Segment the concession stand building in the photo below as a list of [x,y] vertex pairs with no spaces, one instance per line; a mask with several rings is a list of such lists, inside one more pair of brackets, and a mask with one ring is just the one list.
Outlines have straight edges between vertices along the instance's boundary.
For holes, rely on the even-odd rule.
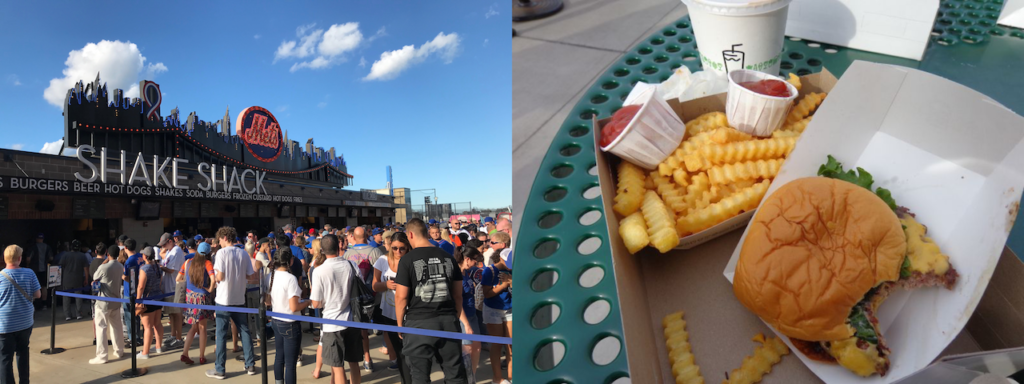
[[60,156],[12,150],[0,150],[0,240],[4,244],[26,244],[38,233],[45,233],[49,242],[77,239],[86,244],[107,241],[122,233],[154,244],[162,233],[177,230],[211,236],[220,226],[231,225],[240,231],[257,230],[263,237],[273,229],[289,223],[307,228],[388,223],[394,221],[394,197],[367,191],[345,190],[353,183],[344,159],[334,148],[315,147],[312,137],[303,144],[289,139],[288,134],[270,111],[256,106],[244,109],[233,119],[227,110],[219,121],[202,121],[195,112],[180,118],[177,108],[161,116],[161,86],[151,81],[139,82],[140,98],[127,99],[120,88],[109,92],[98,78],[90,84],[80,82],[67,92],[64,108],[64,147]]

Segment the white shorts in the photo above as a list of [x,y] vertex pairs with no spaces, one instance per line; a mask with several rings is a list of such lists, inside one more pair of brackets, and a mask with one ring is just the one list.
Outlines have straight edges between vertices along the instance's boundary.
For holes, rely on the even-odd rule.
[[512,322],[512,310],[495,309],[484,305],[483,308],[483,320],[484,324],[502,324],[502,322]]

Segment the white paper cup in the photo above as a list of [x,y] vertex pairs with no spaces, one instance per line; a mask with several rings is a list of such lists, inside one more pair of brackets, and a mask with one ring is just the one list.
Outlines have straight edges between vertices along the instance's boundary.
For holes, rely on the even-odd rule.
[[685,133],[685,125],[681,119],[664,100],[656,96],[656,92],[647,92],[643,105],[631,121],[615,140],[601,149],[606,152],[610,152],[645,169],[653,170],[678,147]]
[[736,69],[749,69],[774,74],[779,74],[788,8],[790,0],[681,0],[687,5],[702,64],[704,70],[713,70],[724,74]]
[[[798,93],[797,89],[790,83],[780,78],[761,72],[749,70],[738,70],[728,73],[729,85],[726,103],[726,115],[729,125],[742,132],[761,137],[771,136],[774,131],[782,126]],[[766,80],[766,79],[779,80],[786,84],[790,93],[790,97],[777,97],[760,94],[744,87],[739,84],[744,82]]]

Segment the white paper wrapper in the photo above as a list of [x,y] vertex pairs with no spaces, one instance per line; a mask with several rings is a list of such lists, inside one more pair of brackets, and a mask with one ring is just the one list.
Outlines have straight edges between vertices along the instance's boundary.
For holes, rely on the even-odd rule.
[[637,99],[633,100],[633,104],[644,104],[633,119],[618,137],[607,146],[600,148],[604,151],[610,152],[639,166],[649,170],[653,169],[676,149],[682,140],[685,133],[685,126],[680,118],[665,101],[656,96],[655,87],[649,85],[646,90],[642,90]]

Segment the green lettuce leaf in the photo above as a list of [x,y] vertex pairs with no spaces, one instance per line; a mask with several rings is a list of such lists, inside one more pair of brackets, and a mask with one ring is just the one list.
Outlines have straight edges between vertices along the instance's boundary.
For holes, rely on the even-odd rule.
[[[864,187],[870,191],[872,190],[873,178],[870,173],[859,167],[855,170],[850,170],[844,171],[841,163],[836,160],[833,156],[828,155],[826,163],[820,166],[817,174],[820,176],[842,180]],[[895,212],[898,206],[892,197],[890,191],[884,188],[879,187],[873,191],[881,199]]]

